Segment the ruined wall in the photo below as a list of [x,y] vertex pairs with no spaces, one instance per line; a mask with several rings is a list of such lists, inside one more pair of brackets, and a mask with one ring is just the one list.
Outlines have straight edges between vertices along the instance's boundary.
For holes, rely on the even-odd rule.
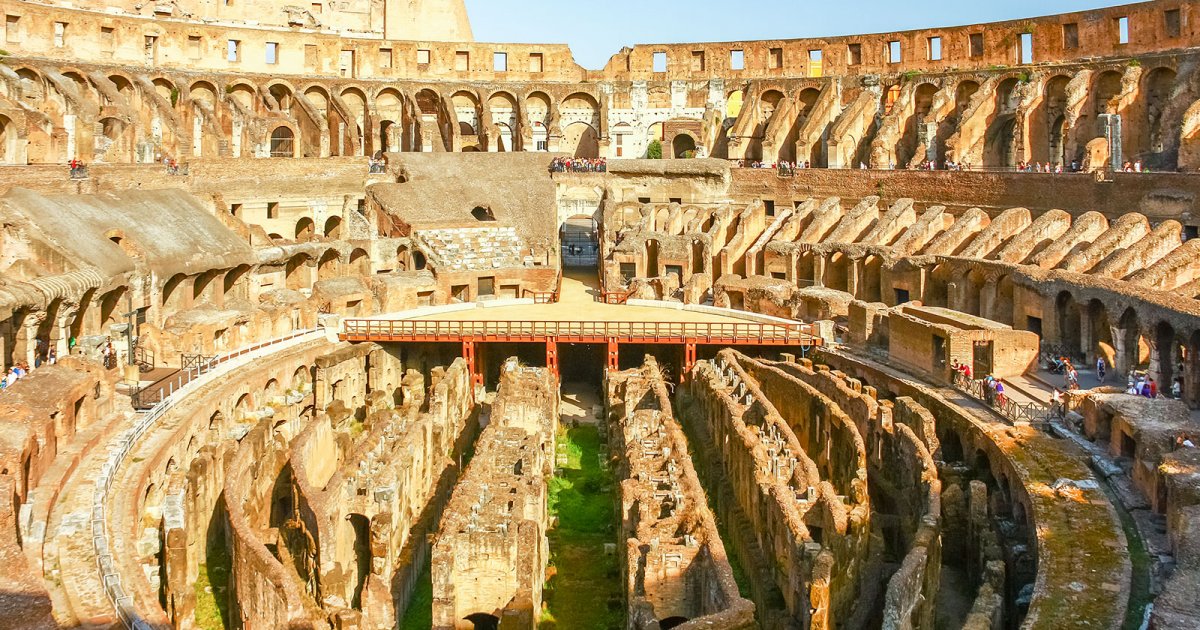
[[709,504],[689,457],[687,440],[673,415],[669,395],[656,361],[649,357],[641,369],[610,374],[606,383],[609,423],[619,426],[617,450],[621,455],[622,537],[626,544],[624,562],[629,627],[656,628],[659,622],[670,618],[687,620],[674,627],[697,628],[717,624],[724,628],[754,628],[754,605],[740,596]]
[[456,461],[473,434],[474,408],[468,368],[463,360],[433,370],[427,395],[424,375],[411,369],[404,373],[397,357],[373,344],[361,344],[367,351],[347,356],[335,366],[318,359],[317,392],[328,387],[327,379],[342,377],[337,372],[350,371],[368,376],[369,383],[360,383],[354,395],[363,394],[360,404],[333,399],[292,445],[290,460],[297,492],[297,514],[304,528],[290,533],[289,544],[315,559],[304,577],[316,583],[326,607],[356,617],[361,627],[388,628],[401,617],[427,550],[424,536],[435,521],[457,475]]
[[533,628],[540,616],[545,570],[549,555],[545,533],[547,526],[547,481],[552,472],[552,459],[558,422],[559,386],[553,374],[546,369],[522,367],[512,358],[502,366],[501,380],[488,422],[480,436],[475,454],[450,500],[434,545],[431,559],[433,587],[433,627],[442,630],[474,628],[473,615],[494,619],[507,627]]

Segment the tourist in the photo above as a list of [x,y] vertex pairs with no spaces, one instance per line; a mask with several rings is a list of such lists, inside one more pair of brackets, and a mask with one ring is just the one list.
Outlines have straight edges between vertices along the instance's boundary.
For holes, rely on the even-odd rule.
[[1187,434],[1179,434],[1176,439],[1176,449],[1183,448],[1196,448],[1194,443]]
[[48,357],[47,362],[51,365],[55,365],[57,361],[57,351],[55,347],[51,347],[48,353]]
[[1106,363],[1104,357],[1098,357],[1096,363],[1096,369],[1098,381],[1102,384],[1105,380],[1106,374]]
[[1170,394],[1172,398],[1178,400],[1182,398],[1182,378],[1176,377],[1173,382],[1171,388],[1171,392]]
[[1149,378],[1145,388],[1145,396],[1152,399],[1157,398],[1159,393],[1157,384],[1153,378]]
[[1006,402],[1005,390],[1002,382],[999,378],[994,381],[994,388],[996,400],[996,404],[1001,406],[1005,404]]

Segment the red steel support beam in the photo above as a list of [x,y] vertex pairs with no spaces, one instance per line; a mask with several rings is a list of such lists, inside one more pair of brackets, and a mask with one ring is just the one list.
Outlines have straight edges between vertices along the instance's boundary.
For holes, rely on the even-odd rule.
[[560,376],[558,357],[558,346],[557,341],[553,338],[548,338],[546,344],[546,363],[547,367],[556,377]]
[[619,369],[619,345],[615,339],[609,339],[607,343],[607,366],[609,370],[616,371]]

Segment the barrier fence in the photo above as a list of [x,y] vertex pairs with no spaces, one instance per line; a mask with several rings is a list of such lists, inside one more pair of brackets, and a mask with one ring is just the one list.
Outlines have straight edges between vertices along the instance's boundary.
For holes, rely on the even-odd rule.
[[612,341],[623,343],[700,343],[756,345],[820,345],[815,328],[808,324],[775,324],[751,322],[624,322],[602,321],[449,321],[350,319],[344,321],[342,339],[349,341],[479,342],[496,341],[506,342],[519,341],[538,342],[552,340],[563,342],[601,343]]

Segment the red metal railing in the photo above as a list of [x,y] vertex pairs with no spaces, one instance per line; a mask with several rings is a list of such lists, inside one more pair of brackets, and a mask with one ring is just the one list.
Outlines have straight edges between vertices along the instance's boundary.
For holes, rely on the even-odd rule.
[[632,291],[602,291],[597,296],[597,301],[607,304],[618,305],[622,305],[627,303],[632,294]]
[[821,345],[812,326],[805,324],[772,324],[752,322],[617,322],[595,321],[449,321],[348,319],[344,321],[342,340],[353,341],[480,342],[547,341],[597,343],[612,341],[623,343],[686,343],[748,345]]

